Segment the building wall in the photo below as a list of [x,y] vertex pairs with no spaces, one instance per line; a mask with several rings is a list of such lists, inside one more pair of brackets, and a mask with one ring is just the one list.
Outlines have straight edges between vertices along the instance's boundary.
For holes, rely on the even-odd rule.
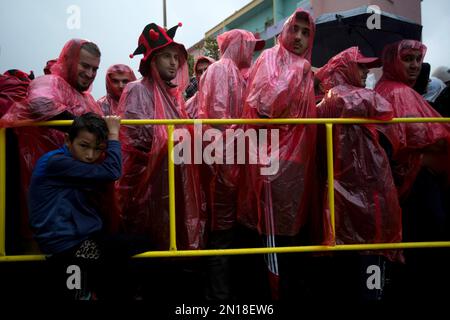
[[227,29],[232,29],[237,28],[247,30],[254,32],[261,32],[265,30],[265,26],[266,22],[273,21],[273,10],[271,5],[266,7],[256,9],[253,14],[247,16],[243,19],[236,20],[227,25]]
[[192,48],[189,48],[188,53],[193,56],[194,59],[198,57],[199,56],[204,55],[204,51],[203,48],[194,47],[190,47]]
[[[295,9],[301,6],[308,9],[312,13],[315,18],[323,14],[332,12],[349,10],[361,6],[377,5],[384,11],[405,17],[421,25],[421,0],[254,0],[229,17],[207,32],[206,31],[205,37],[217,35],[231,29],[238,28],[261,34],[262,38],[270,40],[275,30],[279,28],[285,19],[293,13]],[[270,47],[269,42],[265,47]],[[272,21],[272,26],[269,25]]]
[[283,16],[285,17],[289,17],[299,6],[299,5],[303,3],[299,0],[285,0],[283,6]]

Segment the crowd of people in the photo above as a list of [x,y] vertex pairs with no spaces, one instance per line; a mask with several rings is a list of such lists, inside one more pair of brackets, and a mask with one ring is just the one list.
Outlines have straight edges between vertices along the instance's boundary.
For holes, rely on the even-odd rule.
[[[311,60],[316,23],[308,12],[297,9],[286,21],[274,47],[264,50],[265,42],[247,30],[233,29],[217,36],[220,60],[199,55],[194,64],[194,81],[189,82],[187,50],[173,39],[180,24],[168,30],[154,23],[146,25],[131,56],[143,55],[139,66],[140,80],[128,65],[118,64],[109,67],[106,76],[106,95],[95,102],[90,90],[100,64],[101,52],[95,43],[79,39],[68,40],[57,59],[48,60],[42,77],[12,69],[0,76],[0,127],[7,128],[7,220],[15,238],[7,238],[9,252],[27,252],[32,238],[57,270],[59,287],[65,286],[65,268],[72,264],[80,264],[89,282],[69,297],[77,299],[111,298],[106,280],[91,280],[104,277],[105,264],[126,270],[123,261],[138,252],[169,249],[168,134],[164,125],[120,125],[120,119],[190,119],[361,118],[377,120],[417,117],[447,117],[450,113],[450,68],[438,68],[430,79],[430,66],[424,63],[426,48],[421,42],[406,39],[385,46],[382,59],[364,56],[357,47],[351,47],[333,57],[321,69],[312,68]],[[450,240],[450,167],[449,163],[450,124],[418,122],[414,123],[333,125],[335,225],[331,221],[328,200],[325,129],[318,125],[237,125],[203,126],[216,129],[224,142],[227,129],[276,129],[279,133],[277,156],[279,170],[270,175],[261,174],[262,163],[183,163],[175,167],[177,248],[194,250],[315,245],[385,243]],[[449,252],[441,249],[426,254],[410,250],[377,250],[346,254],[276,254],[241,256],[213,256],[200,259],[204,284],[203,297],[208,300],[230,300],[249,295],[263,299],[289,299],[321,296],[325,292],[335,296],[336,291],[325,289],[326,284],[342,285],[352,295],[361,295],[361,283],[366,283],[368,265],[381,267],[384,287],[364,293],[382,299],[390,282],[406,283],[405,277],[419,276],[420,291],[441,280],[450,259],[436,271],[435,263]],[[382,67],[383,74],[373,90],[365,87],[369,69]],[[31,121],[74,120],[70,127],[58,126],[47,127],[27,126]],[[137,297],[124,279],[119,297]],[[194,125],[178,125],[183,129],[195,136]],[[256,51],[262,52],[254,62],[253,57]]]

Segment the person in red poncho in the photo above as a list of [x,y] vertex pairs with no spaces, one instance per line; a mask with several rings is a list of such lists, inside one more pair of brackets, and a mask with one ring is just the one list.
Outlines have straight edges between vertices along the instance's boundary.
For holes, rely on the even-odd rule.
[[[218,46],[222,57],[216,62],[209,66],[200,81],[197,95],[198,111],[198,118],[213,119],[241,118],[242,114],[246,84],[244,74],[251,65],[254,51],[263,49],[266,41],[258,39],[249,31],[238,29],[234,29],[223,33],[217,37]],[[225,161],[214,161],[209,166],[204,166],[203,177],[208,199],[209,219],[208,249],[227,249],[233,246],[236,215],[237,192],[239,168],[237,164],[224,164]],[[232,298],[231,279],[231,257],[227,256],[208,258],[208,274],[209,286],[207,290],[207,299],[219,299],[226,300]],[[237,127],[235,124],[225,126],[203,126],[207,130],[215,130],[216,138],[220,136],[226,142],[222,150],[227,150],[227,144],[235,141],[226,136],[226,129],[232,129]]]
[[[20,203],[20,177],[19,156],[17,136],[12,128],[5,129],[6,151],[6,199],[8,199],[6,206],[7,223],[6,228],[9,232],[6,233],[6,248],[7,252],[17,252],[17,245],[20,239],[19,235],[20,217],[17,212],[20,208],[16,205]],[[32,73],[28,74],[22,71],[15,69],[11,69],[0,75],[0,118],[9,110],[14,103],[22,101],[26,98],[29,85],[34,77]]]
[[[310,221],[311,202],[315,194],[313,190],[316,135],[316,125],[274,125],[272,126],[257,126],[253,128],[276,130],[279,136],[278,146],[271,143],[267,147],[271,165],[278,163],[278,170],[266,175],[261,175],[262,165],[246,165],[240,187],[238,218],[239,222],[248,228],[255,229],[262,235],[266,246],[298,245],[306,236],[308,232],[306,225]],[[316,118],[316,111],[312,72],[310,62],[315,30],[313,18],[305,10],[297,9],[286,21],[278,38],[278,44],[262,53],[250,70],[243,114],[244,118]],[[270,255],[268,259],[271,276],[280,273],[281,297],[292,297],[299,293],[300,286],[298,277],[301,273],[301,265],[294,261],[299,256]],[[277,288],[276,277],[272,277],[272,288]]]
[[112,115],[117,114],[117,110],[120,98],[123,91],[125,87],[128,83],[136,80],[133,70],[129,66],[122,64],[116,64],[109,67],[106,74],[106,80],[105,78],[107,94],[98,100],[97,103],[99,103],[104,115]]
[[0,118],[4,115],[15,102],[19,102],[26,98],[28,87],[30,83],[34,78],[34,73],[27,74],[22,71],[15,69],[6,71],[3,75],[0,75]]
[[[334,188],[335,210],[335,244],[391,243],[402,241],[402,213],[388,158],[383,148],[379,143],[378,133],[375,125],[334,125],[333,126]],[[320,82],[325,94],[317,109],[318,118],[365,118],[379,120],[390,120],[394,116],[391,104],[374,91],[365,88],[369,68],[381,66],[378,58],[364,57],[357,47],[352,47],[332,57],[315,75]],[[339,264],[345,272],[323,272],[330,276],[329,283],[335,283],[334,287],[342,287],[343,283],[338,281],[346,281],[349,293],[358,294],[363,291],[357,286],[353,287],[351,283],[363,283],[367,278],[366,273],[355,272],[356,268],[365,270],[371,265],[378,265],[382,271],[380,277],[386,279],[386,269],[392,265],[382,255],[395,262],[403,261],[402,251],[369,251],[361,255],[357,253],[346,255],[345,260],[340,260],[341,256],[337,254],[333,256],[333,262]],[[328,193],[326,184],[325,139],[323,135],[318,145],[323,146],[320,159],[323,163],[319,168],[319,175],[324,174],[320,184],[325,186],[323,200],[327,218],[329,218]],[[365,290],[366,299],[375,295],[381,300],[383,290]],[[330,226],[329,220],[325,225]]]
[[43,69],[44,74],[47,75],[52,74],[51,69],[54,64],[56,64],[57,60],[58,59],[52,59],[47,61],[45,67]]
[[[31,122],[61,119],[71,119],[75,116],[88,112],[94,112],[102,115],[101,110],[89,91],[91,85],[95,78],[100,61],[100,51],[94,43],[79,39],[72,39],[67,42],[61,52],[57,62],[52,68],[52,74],[39,77],[32,81],[28,89],[27,98],[21,102],[14,104],[0,121],[0,127],[10,127],[17,126]],[[26,196],[32,170],[38,158],[45,153],[61,146],[64,140],[64,133],[55,128],[43,127],[23,127],[16,130],[19,145],[22,189],[21,210],[21,234],[27,243],[32,238],[28,225],[26,205]],[[19,203],[15,209],[19,208]]]
[[[123,152],[124,156],[123,175],[119,183],[120,202],[126,233],[148,234],[157,250],[169,250],[169,204],[167,142],[168,138],[166,127],[158,125],[147,125],[145,126],[124,126],[122,132]],[[119,114],[126,119],[171,119],[188,118],[185,112],[182,93],[186,86],[188,79],[187,52],[182,44],[174,42],[173,38],[179,25],[167,30],[151,22],[144,29],[138,41],[138,47],[131,56],[138,54],[144,55],[140,62],[139,71],[144,77],[140,80],[129,83],[122,94],[119,106]],[[205,226],[205,203],[200,184],[199,174],[195,165],[189,164],[176,165],[176,207],[177,247],[181,249],[198,249],[203,247],[203,237]],[[191,126],[177,126],[177,129],[193,132]]]
[[[386,46],[383,55],[383,75],[374,90],[391,103],[394,111],[394,117],[442,117],[412,88],[420,72],[420,68],[427,48],[421,43],[413,40],[403,40]],[[400,124],[380,126],[380,130],[388,140],[394,162],[393,171],[400,199],[406,198],[421,167],[424,152],[439,149],[445,149],[445,145],[450,133],[448,125],[436,123],[404,123]]]
[[[445,209],[436,207],[436,203],[442,203],[442,199],[438,199],[438,193],[434,192],[430,195],[430,190],[437,187],[438,176],[449,176],[448,153],[450,134],[450,125],[442,123],[402,123],[398,124],[378,126],[384,137],[384,145],[391,157],[391,164],[401,203],[404,210],[404,224],[412,226],[404,228],[404,240],[414,241],[419,238],[431,240],[441,238],[445,232],[444,227]],[[418,76],[427,49],[422,43],[412,40],[403,40],[389,45],[384,49],[383,58],[383,75],[375,88],[377,92],[388,100],[392,105],[395,117],[441,117],[413,88]],[[407,212],[414,212],[420,206],[425,206],[428,213],[428,222],[419,222],[413,214]],[[418,235],[419,229],[424,230],[429,229],[428,234]],[[434,186],[422,187],[427,182],[435,181]],[[413,203],[410,202],[422,199],[423,204]],[[413,225],[421,226],[417,230]],[[423,189],[420,193],[417,189]],[[435,208],[430,211],[431,207]]]
[[[336,244],[378,243],[401,242],[401,210],[387,155],[378,142],[378,134],[374,125],[334,125],[333,129],[334,181],[336,232]],[[357,47],[352,47],[335,56],[323,67],[316,74],[326,92],[322,101],[318,106],[317,112],[320,118],[366,118],[380,120],[390,120],[393,116],[393,111],[390,103],[374,91],[365,88],[365,81],[369,68],[376,67],[379,62],[378,58],[367,58],[362,55]],[[327,198],[325,207],[329,207]]]
[[195,119],[198,117],[198,97],[197,92],[201,77],[206,70],[211,64],[215,62],[215,59],[205,56],[200,56],[196,58],[194,65],[195,78],[197,83],[195,92],[192,97],[189,98],[186,102],[186,111],[190,118]]
[[[450,125],[445,123],[402,123],[398,124],[379,126],[384,138],[383,144],[390,155],[393,175],[398,191],[403,212],[403,241],[431,241],[448,240],[448,221],[449,214],[445,204],[446,198],[444,189],[448,186],[450,166],[449,151]],[[391,103],[394,111],[394,117],[406,118],[411,117],[441,117],[413,88],[419,74],[426,51],[426,47],[420,42],[413,40],[403,40],[386,46],[383,53],[383,75],[374,90]],[[417,279],[409,290],[405,289],[406,293],[415,295],[419,292],[432,292],[436,284],[450,283],[447,273],[450,258],[445,259],[441,251],[437,252],[430,250],[405,250],[406,276],[410,279]]]

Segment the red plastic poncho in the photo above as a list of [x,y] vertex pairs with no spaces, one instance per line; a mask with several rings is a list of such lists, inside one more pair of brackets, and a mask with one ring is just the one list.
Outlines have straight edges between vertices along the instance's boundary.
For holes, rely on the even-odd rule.
[[[169,206],[167,142],[168,137],[166,127],[161,125],[147,125],[145,126],[124,126],[121,132],[121,140],[123,144],[123,174],[118,186],[125,228],[128,233],[144,233],[149,235],[156,247],[161,250],[169,250]],[[180,51],[180,66],[171,87],[159,77],[154,58],[150,63],[151,74],[137,81],[128,84],[123,93],[119,105],[119,113],[126,119],[170,119],[187,118],[184,108],[184,101],[182,95],[188,81],[188,69],[185,55]],[[198,249],[202,247],[205,224],[205,204],[200,185],[199,173],[196,166],[191,164],[182,164],[175,166],[177,247],[181,249]],[[188,130],[192,138],[193,134],[192,126],[177,126],[176,130]]]
[[55,63],[56,65],[57,59],[51,59],[46,62],[46,65],[43,70],[45,75],[51,74],[52,72],[51,73],[51,68],[52,68]]
[[[402,238],[401,211],[388,157],[378,141],[378,136],[374,125],[333,125],[333,132],[335,221],[336,244],[381,243],[400,242]],[[327,91],[317,110],[319,118],[366,118],[380,120],[390,120],[393,116],[392,105],[374,91],[361,87],[361,78],[358,70],[357,59],[359,51],[357,47],[352,47],[333,57],[316,75]],[[327,195],[324,206],[329,212]],[[394,252],[389,252],[388,256],[394,259]],[[323,140],[319,145],[326,145]],[[326,171],[326,167],[320,169]]]
[[235,29],[217,36],[217,40],[221,55],[221,59],[209,66],[202,78],[198,91],[199,99],[199,118],[214,119],[240,118],[242,115],[243,105],[242,103],[245,90],[245,80],[241,70],[245,70],[250,67],[257,40],[251,32],[245,30]]
[[14,76],[6,75],[0,75],[0,118],[6,113],[15,102],[19,102],[26,98],[28,87],[31,81],[23,81]]
[[[32,81],[29,86],[27,99],[13,105],[0,121],[0,127],[12,127],[32,121],[46,121],[66,111],[76,116],[89,112],[101,113],[99,106],[89,92],[79,92],[71,84],[76,85],[77,69],[80,49],[85,40],[73,39],[66,43],[58,59],[58,63],[53,66],[53,74],[39,77]],[[26,203],[28,188],[32,171],[38,158],[45,153],[58,148],[64,143],[64,134],[60,131],[46,127],[24,127],[16,129],[19,144],[22,191],[22,203]],[[25,238],[32,238],[28,226],[28,220],[26,206],[22,206],[22,233]]]
[[[450,131],[448,124],[432,123],[400,123],[402,124],[386,125],[379,126],[379,130],[387,137],[392,146],[395,164],[392,169],[398,190],[398,194],[402,198],[408,193],[421,167],[422,155],[423,148],[434,144],[443,139],[448,139]],[[400,117],[404,118],[413,117],[441,117],[419,94],[412,89],[413,83],[409,83],[401,59],[402,56],[412,50],[419,50],[424,57],[427,48],[421,43],[413,40],[402,40],[386,47],[383,56],[383,75],[374,90],[391,103],[394,111],[394,117]]]
[[119,74],[127,77],[130,82],[135,81],[136,77],[133,71],[129,66],[122,64],[116,64],[109,67],[107,71],[105,79],[106,85],[107,94],[99,99],[97,102],[100,106],[102,110],[104,115],[108,115],[117,114],[117,110],[120,98],[122,92],[117,88],[112,85],[112,81],[111,76],[114,74]]
[[[242,185],[246,187],[240,189],[238,221],[251,228],[257,228],[261,233],[273,235],[293,236],[299,233],[300,228],[309,220],[310,202],[314,195],[312,188],[314,177],[314,164],[316,137],[316,125],[275,125],[273,126],[247,126],[247,128],[278,130],[279,134],[279,149],[277,155],[269,140],[268,155],[272,154],[272,163],[279,162],[279,170],[271,175],[260,175],[261,165],[244,165]],[[248,90],[245,102],[244,117],[249,118],[316,118],[316,108],[314,100],[313,79],[310,61],[315,29],[313,18],[306,12],[299,9],[286,21],[279,39],[279,44],[272,48],[264,51],[251,69],[247,86]],[[300,56],[293,53],[289,49],[294,33],[293,27],[297,14],[302,14],[309,20],[310,36],[307,50]],[[261,140],[258,147],[261,151]],[[251,202],[256,207],[252,209]]]
[[[246,84],[242,71],[250,67],[257,40],[251,32],[245,30],[235,29],[218,36],[217,40],[221,55],[221,59],[209,66],[201,79],[197,96],[199,108],[199,118],[215,118],[220,119],[241,118],[242,114]],[[233,164],[214,164],[204,167],[203,175],[206,187],[210,212],[210,227],[212,231],[229,229],[234,226],[236,219],[237,188],[239,168],[235,160]],[[221,131],[223,144],[223,155],[226,156],[227,145],[235,142],[233,137],[227,139],[225,129],[237,128],[236,124],[225,126],[214,126]],[[203,126],[204,131],[212,128],[210,126]]]
[[[190,119],[196,119],[198,116],[198,92],[196,92],[190,99],[186,101],[186,111]],[[215,62],[216,61],[212,58],[205,56],[200,56],[196,58],[194,65],[194,71],[198,85],[200,85],[201,77],[202,76],[198,76],[196,72],[198,63],[201,62],[207,61],[211,64]]]

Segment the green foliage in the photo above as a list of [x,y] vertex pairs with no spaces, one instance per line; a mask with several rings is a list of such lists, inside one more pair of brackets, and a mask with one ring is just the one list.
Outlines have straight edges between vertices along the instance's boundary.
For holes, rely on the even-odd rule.
[[204,49],[205,55],[210,57],[216,60],[218,60],[220,56],[218,45],[216,39],[212,37],[209,37],[205,39],[204,44]]
[[190,78],[191,77],[194,75],[194,59],[193,55],[189,54],[188,55],[188,62],[187,60],[188,64]]

